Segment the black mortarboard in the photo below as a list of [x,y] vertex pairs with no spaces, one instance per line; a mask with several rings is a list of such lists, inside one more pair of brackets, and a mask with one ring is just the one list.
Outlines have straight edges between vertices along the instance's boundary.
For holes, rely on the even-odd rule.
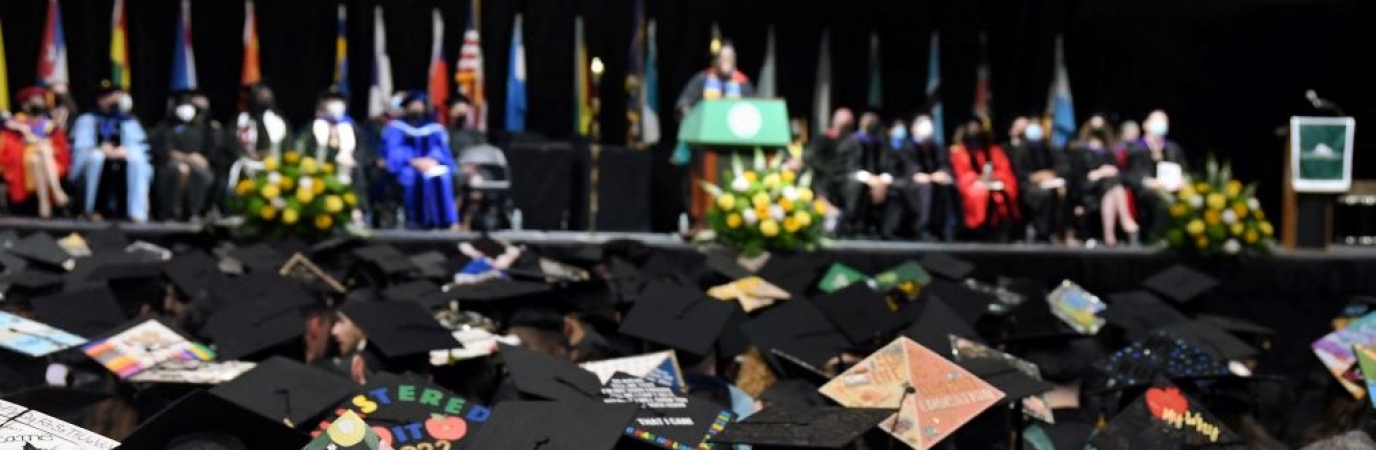
[[927,297],[906,306],[905,309],[917,310],[916,319],[902,334],[934,352],[952,360],[953,356],[949,335],[978,340],[979,336],[972,326],[962,318],[940,298],[932,297]]
[[1129,339],[1137,339],[1160,327],[1187,320],[1185,315],[1153,294],[1145,291],[1131,291],[1122,293],[1111,294],[1106,297],[1108,305],[1103,314],[1104,319],[1109,323],[1123,329]]
[[465,448],[498,450],[517,449],[581,450],[612,450],[621,438],[626,427],[630,423],[637,410],[637,406],[632,404],[573,403],[555,402],[509,401],[498,404],[492,412],[491,418],[467,444]]
[[1233,317],[1207,314],[1201,314],[1196,316],[1195,320],[1201,322],[1209,324],[1222,329],[1242,339],[1258,346],[1263,350],[1269,350],[1275,335],[1275,330],[1248,320]]
[[0,250],[0,267],[3,267],[3,273],[8,274],[15,274],[21,272],[29,266],[28,262],[24,259],[5,250]]
[[1053,386],[1018,370],[1007,362],[994,358],[984,357],[962,358],[957,364],[981,379],[1003,392],[1005,396],[1000,402],[1005,403],[1017,401],[1023,398],[1034,396],[1051,390]]
[[272,245],[265,243],[258,243],[250,246],[237,248],[230,251],[228,256],[239,262],[248,272],[277,272],[290,257],[290,253],[283,253]]
[[1100,366],[1109,377],[1106,387],[1110,389],[1120,389],[1150,384],[1162,377],[1169,379],[1203,379],[1232,377],[1232,373],[1220,354],[1189,339],[1164,333],[1154,333],[1123,348],[1108,356]]
[[[823,367],[828,360],[855,347],[827,318],[825,314],[810,302],[804,301],[791,301],[770,309],[740,326],[740,330],[764,353],[776,349],[815,367]],[[769,358],[774,364],[775,368],[780,368],[780,363],[771,354]]]
[[115,251],[123,251],[130,243],[129,239],[123,231],[116,227],[105,227],[88,231],[83,234],[89,248],[94,254],[98,254]]
[[417,303],[405,302],[347,302],[341,311],[365,333],[371,346],[376,346],[387,358],[397,358],[421,354],[427,354],[432,350],[462,348],[461,344],[452,336],[452,331],[442,326],[430,312]]
[[805,407],[831,406],[835,404],[817,392],[820,385],[825,384],[826,379],[820,383],[796,379],[783,379],[775,382],[761,392],[758,398],[765,408],[776,406]]
[[35,299],[31,302],[39,320],[52,326],[88,338],[95,337],[121,325],[127,319],[113,293],[106,286],[94,286],[60,293]]
[[540,295],[552,291],[548,284],[541,282],[494,280],[490,280],[474,284],[463,284],[449,285],[447,293],[450,297],[464,303],[466,307],[475,304],[497,303],[520,300]]
[[713,346],[721,335],[725,325],[739,307],[736,303],[720,301],[710,297],[701,291],[663,283],[656,282],[649,284],[637,302],[628,313],[620,329],[621,334],[668,346],[698,356],[706,356],[713,350]]
[[1053,340],[1084,335],[1073,331],[1051,312],[1050,305],[1047,301],[1042,300],[1046,296],[1043,294],[1024,302],[1005,315],[1005,325],[1003,337],[997,340],[1006,343],[1014,343],[1025,344],[1045,340]]
[[864,283],[855,283],[835,292],[811,299],[812,301],[851,342],[858,346],[882,345],[891,340],[889,333],[903,326],[902,318],[888,307],[886,298]]
[[270,420],[232,402],[205,391],[198,391],[187,396],[146,421],[133,431],[121,444],[120,449],[146,449],[150,450],[192,448],[298,449],[306,445],[311,438],[277,421]]
[[211,339],[220,358],[229,360],[242,359],[301,337],[305,332],[306,321],[300,309],[293,306],[259,302],[254,302],[220,309],[211,315],[202,329],[202,334]]
[[22,292],[36,296],[52,292],[60,288],[65,278],[60,274],[51,272],[34,267],[30,267],[6,277],[10,287],[8,293],[18,293]]
[[283,357],[274,357],[260,363],[252,370],[231,381],[215,387],[210,392],[258,414],[274,423],[306,429],[312,428],[323,416],[344,399],[359,389],[352,381],[324,370],[313,368]]
[[750,271],[737,263],[734,255],[724,252],[711,252],[707,254],[705,262],[707,267],[717,274],[725,278],[733,280],[747,277],[753,275]]
[[772,449],[810,448],[839,449],[845,448],[886,419],[893,416],[895,409],[846,408],[833,406],[772,406],[764,409],[741,421],[729,426],[711,441],[723,444],[747,444]]
[[968,278],[974,270],[975,266],[971,263],[951,256],[943,253],[929,253],[919,260],[918,263],[929,272],[937,276],[953,281],[960,281]]
[[771,256],[757,273],[760,277],[776,285],[795,296],[803,296],[818,277],[825,261],[805,255],[787,255],[777,254]]
[[987,313],[989,305],[995,301],[996,297],[991,294],[974,290],[962,282],[957,282],[940,279],[934,279],[922,290],[921,297],[935,297],[940,299],[965,322],[971,324],[975,323]]
[[123,252],[97,255],[79,260],[76,268],[68,279],[68,286],[83,286],[102,283],[108,286],[124,309],[130,313],[136,312],[144,305],[150,305],[161,309],[166,293],[161,279],[163,263],[140,260],[139,255]]
[[363,261],[372,266],[384,276],[390,276],[404,274],[417,268],[406,255],[392,246],[384,244],[375,244],[351,250],[353,254]]
[[52,268],[70,271],[75,267],[75,260],[50,236],[42,232],[36,232],[14,243],[12,247],[8,249],[9,253],[22,257],[32,262],[38,263]]
[[6,394],[1,399],[20,405],[24,405],[39,412],[53,416],[64,417],[81,410],[98,402],[111,398],[113,394],[103,390],[50,386],[38,386]]
[[1232,360],[1239,360],[1259,355],[1259,350],[1241,339],[1216,326],[1198,320],[1176,322],[1158,329],[1166,333],[1189,340],[1204,346],[1210,347],[1225,359]]
[[1094,434],[1089,441],[1090,447],[1103,450],[1228,447],[1242,443],[1241,439],[1199,402],[1169,383],[1159,383],[1149,388]]
[[205,252],[193,251],[178,254],[167,264],[163,268],[163,272],[182,297],[189,302],[206,298],[225,282],[226,277],[219,269],[216,260]]
[[502,359],[506,365],[512,382],[517,390],[526,398],[564,402],[578,402],[582,403],[599,401],[601,385],[600,381],[596,375],[569,362],[522,347],[502,344],[499,351]]
[[411,301],[421,305],[428,309],[444,307],[453,296],[442,291],[440,286],[429,280],[418,279],[390,286],[383,290],[381,294],[386,301],[395,302]]
[[1186,304],[1207,293],[1219,284],[1218,280],[1206,274],[1182,265],[1177,264],[1143,281],[1142,286],[1178,304]]
[[449,258],[439,251],[429,251],[407,257],[410,262],[419,269],[421,276],[432,280],[446,280],[451,278],[456,271],[457,267],[452,267]]

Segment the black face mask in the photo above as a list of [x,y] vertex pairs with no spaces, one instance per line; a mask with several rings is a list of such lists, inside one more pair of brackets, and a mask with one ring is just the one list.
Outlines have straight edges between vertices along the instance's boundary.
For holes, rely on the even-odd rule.
[[426,116],[425,112],[407,112],[405,116],[409,121],[417,122],[422,121]]
[[46,113],[46,108],[41,105],[34,105],[30,104],[24,106],[23,111],[26,114],[32,116],[38,116],[42,115]]

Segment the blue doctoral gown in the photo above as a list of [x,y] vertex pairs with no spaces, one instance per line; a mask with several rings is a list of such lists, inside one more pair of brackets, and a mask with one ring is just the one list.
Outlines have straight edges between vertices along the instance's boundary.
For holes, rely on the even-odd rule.
[[[446,130],[440,124],[427,120],[415,124],[399,118],[390,122],[383,132],[381,153],[385,160],[389,172],[403,189],[407,224],[423,228],[447,228],[457,223],[459,219],[454,197],[453,179],[457,168],[449,149]],[[422,173],[410,164],[411,159],[430,157],[440,164],[429,173]]]
[[72,129],[72,166],[68,175],[70,179],[84,183],[84,212],[91,213],[94,209],[97,189],[104,166],[105,156],[99,149],[101,142],[116,139],[128,152],[126,163],[127,185],[127,213],[130,219],[138,221],[147,221],[149,208],[148,199],[153,170],[149,158],[149,149],[147,135],[137,120],[125,115],[109,115],[97,112],[82,114],[75,122]]

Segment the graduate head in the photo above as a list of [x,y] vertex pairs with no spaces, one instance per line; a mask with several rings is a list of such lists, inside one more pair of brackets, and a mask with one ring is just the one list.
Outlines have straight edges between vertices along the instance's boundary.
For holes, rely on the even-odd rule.
[[103,80],[97,94],[97,108],[102,112],[113,114],[114,113],[127,113],[132,110],[132,99],[121,89],[108,80]]
[[1023,138],[1030,143],[1043,143],[1047,137],[1043,123],[1044,123],[1043,118],[1034,116],[1028,119],[1028,123],[1023,130]]
[[861,132],[872,137],[877,137],[881,135],[882,131],[882,122],[878,114],[873,112],[866,112],[862,114],[859,124]]
[[468,117],[472,109],[471,100],[466,96],[462,94],[458,94],[451,97],[448,113],[451,126],[460,127],[466,125]]
[[366,336],[360,328],[343,313],[337,313],[335,322],[331,328],[330,333],[338,345],[338,350],[341,355],[347,355],[355,352],[366,338]]
[[934,134],[934,124],[930,115],[924,114],[919,114],[913,120],[911,126],[911,134],[914,142],[923,143],[931,141]]
[[984,125],[983,120],[977,117],[973,117],[963,123],[957,134],[957,143],[969,148],[984,149],[989,147],[992,143],[992,138],[988,130]]
[[332,87],[321,95],[317,104],[317,115],[323,118],[336,121],[345,119],[347,112],[347,97],[336,87]]
[[196,109],[198,114],[204,115],[210,111],[211,106],[209,97],[205,92],[198,90],[192,90],[190,97],[190,102]]
[[1010,140],[1015,140],[1022,139],[1029,124],[1031,123],[1028,117],[1024,116],[1017,116],[1012,122],[1008,131],[1008,136]]
[[44,114],[48,109],[48,91],[41,87],[35,86],[31,86],[23,89],[18,92],[16,98],[17,102],[24,113],[33,116],[39,116]]
[[733,43],[729,40],[724,40],[721,45],[714,62],[714,68],[721,74],[731,74],[735,72],[736,68],[736,51]]
[[1169,133],[1169,119],[1167,115],[1163,110],[1158,109],[1151,112],[1143,122],[1143,128],[1148,137],[1163,138]]
[[1108,126],[1107,121],[1103,116],[1095,114],[1081,127],[1080,138],[1084,147],[1094,150],[1101,150],[1106,148],[1114,142],[1112,129]]
[[847,108],[838,108],[833,114],[830,124],[833,139],[837,138],[851,133],[855,128],[855,118],[853,112]]
[[198,113],[197,109],[192,100],[193,94],[189,91],[180,91],[172,94],[168,104],[168,119],[172,120],[179,123],[188,123],[194,120]]
[[275,97],[271,88],[264,84],[260,83],[256,83],[249,86],[245,95],[245,103],[251,112],[259,113],[275,107]]
[[1136,141],[1141,138],[1141,127],[1135,120],[1127,120],[1122,123],[1119,128],[1119,138],[1121,141],[1128,142]]
[[402,109],[402,115],[408,120],[414,122],[424,120],[431,112],[431,107],[428,95],[422,91],[414,90],[406,93],[401,103]]

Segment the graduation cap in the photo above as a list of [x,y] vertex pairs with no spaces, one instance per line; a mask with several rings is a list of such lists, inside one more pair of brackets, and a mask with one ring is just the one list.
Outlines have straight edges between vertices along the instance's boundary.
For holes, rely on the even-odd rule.
[[28,262],[24,259],[5,250],[0,250],[0,267],[4,268],[4,274],[13,274],[21,272],[29,266]]
[[1339,382],[1346,389],[1356,398],[1360,399],[1365,395],[1363,389],[1355,382],[1359,381],[1354,377],[1355,368],[1358,364],[1352,349],[1353,344],[1362,344],[1376,342],[1376,312],[1351,321],[1347,327],[1327,334],[1311,343],[1310,347],[1320,361]]
[[1106,321],[1101,315],[1107,307],[1097,296],[1085,290],[1069,280],[1065,280],[1045,298],[1053,314],[1077,332],[1088,335],[1097,334]]
[[120,307],[113,293],[105,285],[64,292],[34,299],[32,305],[39,321],[84,337],[94,337],[119,326],[127,319]]
[[281,275],[298,281],[318,291],[329,292],[335,294],[344,294],[348,291],[344,285],[302,253],[295,253],[284,263],[278,271]]
[[[7,443],[13,443],[13,447],[7,444],[7,448],[35,448],[29,442],[39,442],[46,450],[69,450],[112,449],[121,444],[99,434],[80,428],[51,416],[43,411],[51,410],[57,402],[71,402],[73,398],[30,398],[26,395],[13,399],[30,403],[11,403],[11,399],[0,400],[0,434]],[[31,409],[24,405],[41,405],[43,410]],[[90,398],[82,398],[82,403]],[[21,447],[19,442],[26,442]]]
[[979,336],[970,323],[962,318],[940,298],[930,297],[908,305],[904,308],[917,311],[916,319],[902,334],[906,337],[920,344],[930,350],[947,358],[953,357],[949,336],[958,336],[977,340]]
[[52,386],[38,386],[24,389],[0,396],[0,400],[20,405],[27,405],[35,411],[52,416],[66,416],[114,396],[105,390]]
[[1062,340],[1083,335],[1072,330],[1051,312],[1049,303],[1038,299],[1044,298],[1044,294],[1036,300],[1024,302],[1004,315],[1003,335],[996,341],[1021,345],[1036,345],[1037,341],[1052,340]]
[[917,296],[923,288],[932,281],[931,276],[925,271],[921,265],[913,261],[909,261],[874,276],[877,291],[885,292],[898,291],[910,298]]
[[1223,378],[1233,375],[1219,355],[1187,339],[1162,333],[1151,335],[1109,355],[1101,365],[1102,370],[1109,376],[1106,386],[1109,390],[1121,389],[1152,384],[1162,377],[1175,380],[1184,379]]
[[709,252],[706,256],[705,265],[715,273],[727,279],[739,279],[755,275],[750,270],[740,265],[737,261],[734,255],[726,252]]
[[48,325],[6,312],[0,310],[0,347],[32,357],[40,357],[67,349],[85,343],[86,339]]
[[442,326],[429,311],[417,303],[405,302],[350,302],[345,304],[341,311],[366,334],[370,345],[377,347],[386,358],[401,358],[417,355],[427,355],[432,350],[441,350],[454,348],[462,346],[452,335],[452,331]]
[[206,391],[197,391],[185,397],[140,425],[120,445],[120,449],[167,449],[195,443],[221,446],[212,448],[289,449],[301,448],[309,442],[309,437],[281,423],[264,417],[251,410]]
[[839,330],[856,346],[869,346],[877,341],[886,342],[893,331],[903,327],[903,319],[889,308],[885,298],[873,289],[864,284],[853,284],[832,293],[813,298],[812,301]]
[[404,274],[417,268],[405,254],[390,245],[382,244],[374,244],[367,246],[353,249],[352,253],[361,260],[378,271],[380,275],[387,277]]
[[182,297],[189,302],[207,298],[224,283],[227,277],[219,270],[217,261],[205,252],[193,251],[178,254],[167,264],[163,266],[163,273]]
[[1185,315],[1153,294],[1141,290],[1112,294],[1107,297],[1109,302],[1102,316],[1110,323],[1124,330],[1129,339],[1138,339],[1161,327],[1188,320]]
[[120,229],[116,227],[105,227],[86,231],[84,235],[85,240],[89,248],[92,252],[97,254],[115,251],[122,251],[131,244],[127,235]]
[[820,406],[803,407],[797,406],[774,406],[766,408],[743,420],[732,425],[719,435],[713,438],[712,442],[722,444],[747,444],[775,449],[813,448],[843,449],[893,415],[893,409],[851,408]]
[[687,389],[686,381],[674,351],[668,350],[648,354],[586,362],[579,365],[582,369],[595,373],[601,383],[606,384],[618,372],[649,380],[658,384],[669,387],[677,392],[686,393]]
[[22,257],[31,262],[38,263],[50,268],[71,271],[75,266],[75,259],[68,253],[50,236],[42,232],[36,232],[16,242],[8,249],[9,253]]
[[830,379],[828,378],[819,383],[814,383],[807,380],[795,379],[781,379],[771,384],[760,393],[759,400],[766,408],[774,406],[808,407],[833,406],[831,402],[816,391]]
[[929,449],[988,408],[998,403],[1005,396],[1002,392],[954,363],[909,339],[900,337],[869,356],[822,387],[819,392],[844,406],[852,408],[880,408],[897,410],[879,426],[897,439],[917,449]]
[[[855,347],[846,336],[829,321],[825,314],[810,302],[795,301],[773,308],[741,325],[740,329],[748,339],[763,351],[777,350],[792,356],[814,367],[824,366],[829,360]],[[774,366],[778,368],[781,364],[769,354]]]
[[238,361],[205,361],[193,360],[189,361],[173,360],[161,364],[130,377],[128,381],[136,383],[154,383],[168,385],[189,385],[212,386],[230,381],[255,368],[257,364],[252,362]]
[[218,309],[210,315],[200,333],[212,340],[220,357],[228,359],[238,359],[245,358],[301,338],[305,332],[306,320],[300,309],[287,305],[259,302]]
[[760,269],[757,273],[760,277],[771,282],[796,296],[802,296],[806,294],[809,287],[814,284],[824,262],[816,258],[805,255],[793,255],[777,254],[771,256]]
[[976,322],[987,313],[990,304],[995,302],[995,297],[990,294],[972,289],[963,282],[957,282],[940,279],[933,279],[922,291],[920,297],[934,297],[940,299],[955,312],[964,321],[972,324]]
[[267,243],[258,243],[250,246],[235,248],[229,252],[228,256],[241,264],[243,268],[251,272],[275,272],[290,259],[290,254],[281,252],[275,247]]
[[166,293],[162,280],[163,263],[143,261],[135,254],[121,252],[110,254],[103,254],[79,260],[76,269],[68,279],[68,286],[84,286],[98,284],[106,284],[124,309],[132,315],[147,304],[161,310]]
[[710,445],[707,441],[731,422],[734,414],[704,399],[684,397],[667,387],[624,373],[617,373],[601,389],[604,403],[617,404],[628,403],[639,404],[642,408],[636,413],[636,418],[625,430],[626,435],[643,443],[670,450],[685,448],[702,448]]
[[974,264],[964,260],[956,258],[944,253],[930,253],[925,255],[918,261],[919,265],[932,274],[946,279],[952,281],[960,281],[968,278],[975,268]]
[[735,304],[714,299],[700,291],[659,282],[651,282],[627,314],[620,328],[621,334],[668,346],[698,356],[706,356],[712,351],[725,326],[739,307]]
[[196,360],[207,361],[215,359],[215,353],[206,346],[192,341],[158,318],[128,323],[110,332],[108,336],[92,339],[81,347],[82,352],[120,378],[125,379],[169,361],[180,360]]
[[449,258],[439,251],[428,251],[414,255],[408,256],[409,261],[420,270],[420,275],[425,278],[433,280],[445,280],[451,278],[457,267],[451,267]]
[[612,450],[621,438],[627,425],[631,422],[639,407],[632,404],[575,403],[532,401],[509,401],[498,404],[492,412],[492,417],[467,444],[465,448],[480,449],[532,449],[537,448],[555,450]]
[[540,282],[498,280],[490,280],[474,284],[450,284],[445,287],[449,296],[468,306],[480,304],[494,307],[506,303],[528,299],[553,291],[548,284]]
[[313,368],[283,357],[273,357],[261,363],[254,369],[229,382],[216,386],[210,392],[266,418],[271,422],[304,429],[313,426],[320,417],[359,388],[349,380],[321,369]]
[[[369,427],[358,414],[351,410],[344,410],[340,416],[330,422],[321,424],[324,429],[301,450],[380,450],[393,448],[378,433],[378,429]],[[405,434],[399,439],[406,439]],[[420,430],[419,426],[412,429]]]
[[453,295],[442,291],[440,286],[433,282],[425,279],[417,279],[387,287],[381,293],[382,297],[390,302],[414,302],[423,306],[428,309],[440,308],[446,306]]
[[66,236],[57,240],[58,245],[72,257],[79,258],[91,256],[92,252],[85,239],[79,234],[75,233],[71,233]]
[[739,302],[743,310],[747,313],[772,305],[778,301],[790,299],[791,294],[757,276],[749,276],[729,283],[711,288],[707,291],[709,296],[722,300]]
[[1177,322],[1158,329],[1163,332],[1190,340],[1200,345],[1207,346],[1224,358],[1231,361],[1236,361],[1255,356],[1259,354],[1259,350],[1241,339],[1220,328],[1208,323],[1196,320]]
[[[370,377],[368,384],[340,404],[341,410],[359,413],[368,426],[389,430],[394,445],[416,446],[431,445],[439,447],[442,440],[460,447],[489,419],[490,411],[486,407],[429,382],[384,373]],[[331,427],[331,423],[321,423],[321,428]]]
[[1156,383],[1114,417],[1091,437],[1089,445],[1100,450],[1122,450],[1152,448],[1187,448],[1220,447],[1243,443],[1239,437],[1199,402],[1167,382]]
[[1202,296],[1219,284],[1218,280],[1206,274],[1183,265],[1177,264],[1142,281],[1142,286],[1178,304],[1184,305]]
[[507,367],[512,382],[517,390],[528,398],[566,402],[595,402],[599,400],[601,383],[596,375],[568,362],[518,346],[511,346],[502,344],[499,351]]
[[950,341],[958,363],[964,368],[1004,392],[1006,402],[1020,401],[1024,414],[1048,423],[1055,423],[1050,405],[1043,394],[1053,388],[1052,384],[1042,381],[1039,368],[1033,363],[967,339],[953,336]]
[[4,293],[4,301],[22,304],[22,302],[31,302],[34,298],[48,295],[58,292],[62,289],[64,280],[63,275],[28,266],[17,273],[6,275],[5,280],[8,284]]
[[869,277],[861,272],[844,264],[838,262],[831,265],[818,282],[818,289],[824,293],[831,293],[855,283],[866,283],[870,281]]

